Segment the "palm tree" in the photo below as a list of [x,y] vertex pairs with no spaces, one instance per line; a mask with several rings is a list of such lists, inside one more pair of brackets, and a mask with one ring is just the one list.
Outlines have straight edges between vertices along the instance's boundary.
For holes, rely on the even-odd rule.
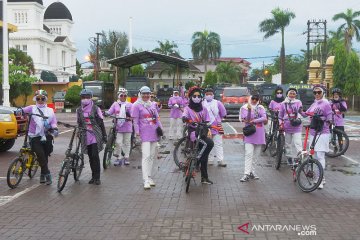
[[221,43],[219,34],[209,31],[205,30],[202,32],[195,32],[192,37],[192,51],[193,57],[195,60],[203,62],[205,66],[205,75],[207,71],[207,66],[208,62],[212,60],[220,57],[221,53]]
[[165,42],[159,41],[157,41],[159,45],[160,46],[156,48],[152,51],[155,52],[166,55],[175,54],[173,53],[179,54],[177,49],[178,47],[178,45],[174,42],[173,41],[171,42],[168,40],[163,41]]
[[238,84],[240,79],[241,68],[237,65],[230,61],[231,62],[222,62],[217,65],[216,70],[218,81],[224,83],[229,83]]
[[265,39],[269,38],[277,33],[281,32],[282,41],[280,57],[281,59],[281,82],[284,82],[285,68],[285,46],[284,42],[285,28],[289,25],[291,20],[295,18],[295,13],[292,12],[288,10],[283,10],[279,8],[276,8],[271,11],[272,17],[273,18],[266,19],[262,21],[259,25],[260,31],[264,33],[265,33],[264,38]]
[[348,10],[344,13],[339,13],[333,16],[333,21],[336,21],[341,19],[345,21],[337,30],[338,33],[343,32],[344,34],[345,46],[348,52],[352,51],[351,50],[352,44],[352,39],[355,35],[357,41],[360,41],[360,20],[356,19],[356,18],[360,16],[360,11],[353,12],[353,10],[351,9],[346,9]]

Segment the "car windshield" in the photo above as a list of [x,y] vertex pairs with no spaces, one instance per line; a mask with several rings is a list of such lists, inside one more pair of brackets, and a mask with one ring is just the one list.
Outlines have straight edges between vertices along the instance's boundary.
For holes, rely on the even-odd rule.
[[262,93],[263,91],[263,95],[273,95],[274,94],[274,90],[272,89],[263,89]]
[[235,97],[248,96],[249,94],[247,89],[224,89],[224,96],[227,97]]
[[103,86],[88,85],[87,86],[86,84],[85,89],[88,89],[92,91],[94,96],[99,96],[101,95],[102,87]]

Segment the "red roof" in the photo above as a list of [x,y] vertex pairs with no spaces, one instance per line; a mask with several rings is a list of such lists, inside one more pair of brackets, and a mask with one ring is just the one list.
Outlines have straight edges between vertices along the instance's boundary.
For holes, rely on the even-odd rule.
[[235,63],[242,63],[249,66],[252,64],[246,60],[242,58],[233,58],[229,57],[227,58],[223,57],[225,58],[219,58],[214,61],[225,62],[229,62],[231,61]]

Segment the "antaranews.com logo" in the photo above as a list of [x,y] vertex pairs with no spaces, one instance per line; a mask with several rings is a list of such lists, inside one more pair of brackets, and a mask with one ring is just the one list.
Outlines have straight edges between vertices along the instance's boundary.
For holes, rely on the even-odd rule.
[[238,227],[238,231],[239,230],[246,234],[251,234],[249,233],[257,231],[262,232],[288,232],[292,231],[297,232],[297,235],[302,236],[316,236],[317,232],[316,225],[284,225],[276,224],[278,225],[267,224],[263,225],[257,224],[259,225],[254,225],[249,222],[246,223]]

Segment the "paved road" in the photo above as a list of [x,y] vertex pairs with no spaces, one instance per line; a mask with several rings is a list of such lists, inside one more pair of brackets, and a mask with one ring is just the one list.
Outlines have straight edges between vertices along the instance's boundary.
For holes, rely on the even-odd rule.
[[[7,167],[21,145],[21,138],[17,141],[16,146],[9,152],[0,154],[0,239],[157,239],[360,239],[360,189],[359,185],[360,173],[358,151],[360,145],[357,139],[352,140],[350,148],[346,156],[335,159],[329,159],[326,174],[327,183],[324,189],[308,194],[301,192],[293,182],[289,168],[284,165],[278,172],[271,167],[271,158],[265,154],[258,161],[258,172],[261,180],[247,183],[239,183],[243,172],[244,164],[242,140],[235,135],[241,125],[235,122],[225,126],[227,134],[225,140],[225,154],[228,164],[227,168],[210,167],[209,176],[216,183],[211,186],[202,186],[198,175],[196,185],[192,183],[189,194],[185,193],[184,181],[181,173],[175,171],[172,157],[169,153],[173,148],[173,143],[169,141],[160,153],[161,158],[154,164],[154,176],[157,186],[149,191],[144,191],[141,178],[140,159],[141,153],[135,150],[130,167],[114,167],[102,172],[102,186],[87,185],[90,175],[88,163],[79,183],[75,183],[71,178],[62,194],[56,193],[56,182],[51,186],[38,185],[38,177],[30,181],[25,177],[17,189],[9,191],[5,179]],[[51,171],[55,175],[58,170],[71,134],[67,129],[61,128],[62,135],[57,139],[50,165]],[[71,123],[75,121],[75,114],[58,114],[58,118]],[[163,125],[167,128],[170,124],[164,112],[162,116]],[[354,119],[351,132],[357,131],[359,123]],[[317,236],[302,236],[298,234],[313,234]],[[301,231],[307,228],[315,231]]]

